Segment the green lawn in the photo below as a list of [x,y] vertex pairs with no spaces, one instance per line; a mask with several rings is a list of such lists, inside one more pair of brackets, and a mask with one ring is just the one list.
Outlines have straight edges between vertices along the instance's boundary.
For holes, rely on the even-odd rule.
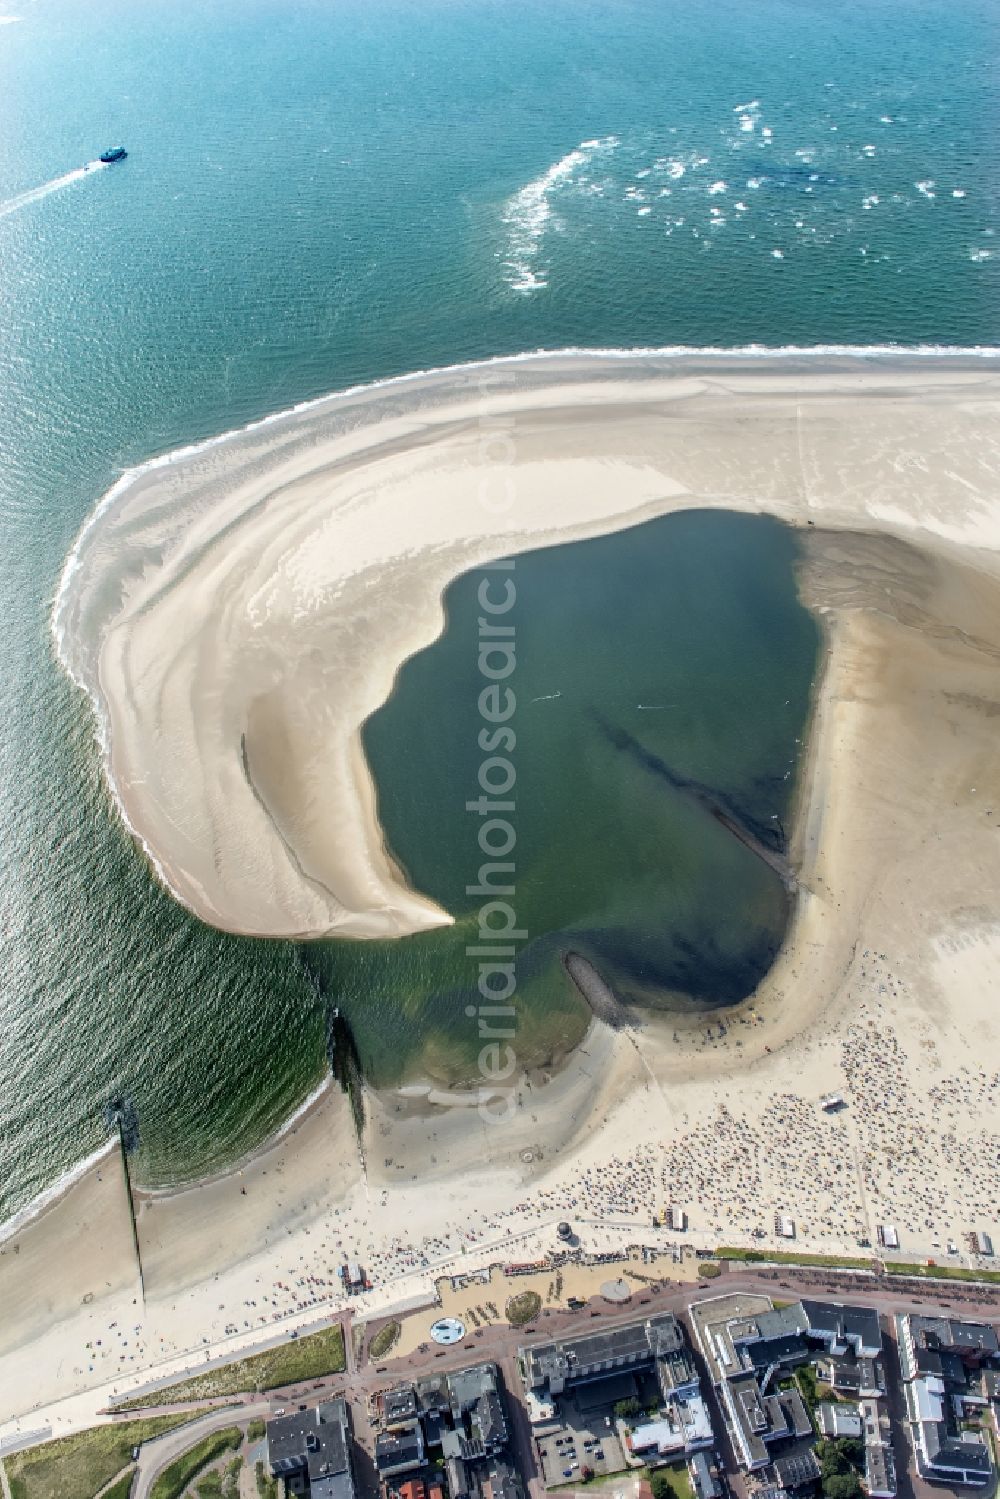
[[[194,1419],[202,1411],[194,1410],[185,1413],[99,1426],[9,1455],[5,1461],[13,1499],[91,1499],[130,1462],[132,1447]],[[123,1499],[116,1484],[114,1499]]]
[[682,1462],[652,1470],[645,1475],[649,1480],[654,1492],[654,1499],[693,1499],[693,1492],[686,1464]]
[[262,1353],[241,1359],[167,1387],[115,1406],[117,1410],[135,1409],[154,1404],[203,1399],[243,1393],[261,1392],[343,1370],[345,1366],[343,1334],[339,1324],[316,1333],[295,1339]]
[[241,1428],[234,1426],[208,1435],[169,1465],[156,1480],[151,1491],[151,1499],[179,1499],[184,1490],[202,1470],[227,1452],[238,1448],[242,1444],[243,1434]]
[[271,1478],[264,1466],[262,1461],[258,1460],[255,1465],[255,1478],[257,1490],[260,1499],[277,1499],[278,1491],[277,1480]]
[[755,1263],[779,1263],[867,1269],[871,1268],[872,1260],[863,1258],[774,1250],[748,1249],[737,1247],[723,1247],[713,1251],[718,1259],[745,1261]]
[[130,1466],[129,1470],[110,1488],[105,1491],[104,1499],[127,1499],[130,1492],[135,1471],[134,1466]]
[[386,1356],[395,1345],[399,1338],[401,1331],[401,1323],[395,1319],[386,1323],[373,1337],[369,1346],[369,1358],[376,1363]]
[[990,1270],[974,1270],[956,1266],[942,1265],[907,1264],[903,1262],[887,1262],[885,1268],[890,1275],[957,1280],[995,1284],[1000,1282],[1000,1271]]

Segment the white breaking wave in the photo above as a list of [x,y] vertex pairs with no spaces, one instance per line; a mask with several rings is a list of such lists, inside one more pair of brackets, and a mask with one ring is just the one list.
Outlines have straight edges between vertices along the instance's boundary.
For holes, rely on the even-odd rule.
[[105,168],[108,164],[96,159],[39,187],[29,190],[0,205],[0,219],[15,212],[81,180],[85,177]]
[[528,292],[544,288],[547,284],[546,271],[538,267],[537,262],[545,232],[553,225],[552,195],[559,187],[572,181],[574,174],[589,164],[595,155],[612,152],[620,144],[617,136],[586,140],[555,163],[546,172],[513,195],[505,205],[502,220],[508,232],[506,266],[508,283],[514,291]]
[[0,1225],[0,1243],[4,1243],[70,1190],[93,1167],[119,1149],[117,1138],[109,1138],[91,1154],[76,1163],[28,1203]]

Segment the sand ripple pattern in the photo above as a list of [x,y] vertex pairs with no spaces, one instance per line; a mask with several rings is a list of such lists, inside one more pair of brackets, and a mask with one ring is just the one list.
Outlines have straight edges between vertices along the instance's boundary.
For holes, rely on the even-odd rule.
[[[949,358],[868,354],[613,352],[589,355],[568,351],[423,374],[329,397],[126,474],[87,523],[66,565],[52,621],[61,659],[97,709],[109,785],[126,820],[171,892],[205,921],[228,930],[275,936],[391,937],[451,922],[449,914],[407,886],[379,834],[375,791],[362,756],[358,729],[387,696],[400,663],[440,633],[442,589],[459,573],[492,557],[610,530],[678,508],[710,505],[910,534],[926,528],[951,540],[995,547],[1000,541],[989,500],[997,445],[995,356],[980,350]],[[482,503],[483,492],[510,494],[507,512]]]

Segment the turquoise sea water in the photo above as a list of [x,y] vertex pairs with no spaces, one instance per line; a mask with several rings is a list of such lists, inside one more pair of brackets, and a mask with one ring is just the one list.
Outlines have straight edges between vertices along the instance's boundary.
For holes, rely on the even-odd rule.
[[[193,5],[11,0],[12,21],[0,27],[0,668],[5,689],[0,725],[0,915],[3,938],[0,1045],[0,1213],[15,1208],[101,1139],[100,1102],[119,1089],[137,1095],[144,1121],[143,1169],[161,1178],[203,1168],[254,1142],[299,1100],[322,1070],[323,1018],[296,956],[280,945],[233,940],[202,928],[160,891],[107,811],[87,709],[53,661],[47,619],[61,564],[87,512],[125,467],[330,389],[418,368],[546,346],[998,343],[996,8],[985,0],[666,4],[661,0],[526,3],[453,0]],[[130,148],[126,164],[62,181],[119,138]]]

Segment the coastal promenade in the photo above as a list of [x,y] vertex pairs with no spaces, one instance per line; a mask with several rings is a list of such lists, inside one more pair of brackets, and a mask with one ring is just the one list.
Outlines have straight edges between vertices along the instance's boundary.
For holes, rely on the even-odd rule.
[[[141,1499],[164,1466],[197,1438],[223,1426],[269,1415],[294,1401],[313,1403],[343,1393],[350,1403],[362,1474],[372,1466],[373,1438],[368,1419],[376,1394],[398,1383],[464,1366],[471,1358],[497,1362],[509,1391],[516,1396],[521,1388],[515,1362],[518,1347],[535,1339],[579,1335],[669,1310],[685,1318],[693,1306],[723,1294],[754,1293],[791,1300],[804,1296],[846,1301],[878,1310],[888,1327],[890,1368],[894,1367],[891,1318],[897,1312],[949,1313],[993,1321],[1000,1319],[1000,1285],[984,1287],[970,1283],[904,1285],[829,1269],[790,1265],[751,1269],[731,1264],[719,1278],[707,1283],[680,1282],[666,1278],[636,1290],[626,1305],[614,1304],[595,1294],[581,1309],[545,1308],[530,1329],[517,1329],[500,1322],[477,1330],[446,1351],[429,1343],[374,1365],[363,1344],[355,1349],[349,1313],[342,1317],[347,1365],[344,1372],[275,1388],[265,1397],[250,1395],[219,1399],[220,1409],[142,1449],[136,1498]],[[99,1422],[132,1419],[134,1414],[116,1416],[100,1406],[109,1391],[93,1391],[85,1405],[77,1401],[58,1402],[43,1414],[56,1436]],[[544,1490],[523,1408],[518,1399],[512,1400],[514,1453],[532,1499],[541,1499]],[[184,1408],[172,1403],[157,1404],[153,1393],[143,1416],[172,1414]],[[924,1487],[910,1474],[905,1499],[920,1499]],[[436,1306],[429,1304],[413,1317],[432,1320]],[[908,1450],[900,1445],[901,1473],[908,1463]],[[510,1279],[512,1292],[519,1280]]]
[[[428,1327],[439,1305],[434,1282],[450,1273],[474,1284],[486,1266],[536,1257],[558,1245],[553,1221],[542,1233],[537,1229],[505,1235],[501,1243],[483,1247],[481,1254],[449,1257],[424,1274],[405,1273],[351,1303],[343,1298],[320,1313],[314,1308],[284,1319],[279,1330],[233,1336],[180,1354],[95,1387],[32,1409],[0,1426],[0,1454],[47,1430],[54,1438],[113,1417],[115,1402],[148,1396],[150,1412],[174,1411],[178,1407],[156,1402],[157,1390],[339,1321],[343,1330],[348,1373],[320,1382],[324,1388],[341,1389],[346,1378],[353,1392],[377,1388],[380,1374],[363,1353],[356,1361],[351,1330],[357,1316],[370,1332],[383,1320],[427,1317]],[[673,1247],[647,1228],[649,1290],[639,1289],[625,1310],[593,1296],[584,1312],[545,1308],[546,1333],[576,1330],[597,1316],[609,1322],[630,1320],[655,1295],[657,1304],[676,1311],[724,1291],[756,1290],[769,1294],[824,1294],[870,1305],[884,1313],[909,1308],[961,1311],[972,1306],[985,1318],[1000,1318],[1000,1284],[927,1280],[922,1283],[841,1269],[789,1264],[755,1267],[725,1260],[721,1278],[701,1283],[692,1245],[681,1265],[674,1262]],[[636,1222],[581,1222],[576,1226],[587,1235],[589,1256],[622,1255],[639,1241]],[[456,1359],[472,1350],[505,1364],[526,1335],[499,1323],[475,1331],[453,1352]],[[388,1364],[394,1376],[434,1365],[443,1357],[440,1349],[418,1347]],[[272,1393],[272,1405],[320,1386],[312,1383]],[[525,1283],[513,1275],[506,1281],[512,1295]],[[616,1274],[613,1261],[595,1273]],[[547,1273],[553,1277],[560,1267],[554,1262]]]

